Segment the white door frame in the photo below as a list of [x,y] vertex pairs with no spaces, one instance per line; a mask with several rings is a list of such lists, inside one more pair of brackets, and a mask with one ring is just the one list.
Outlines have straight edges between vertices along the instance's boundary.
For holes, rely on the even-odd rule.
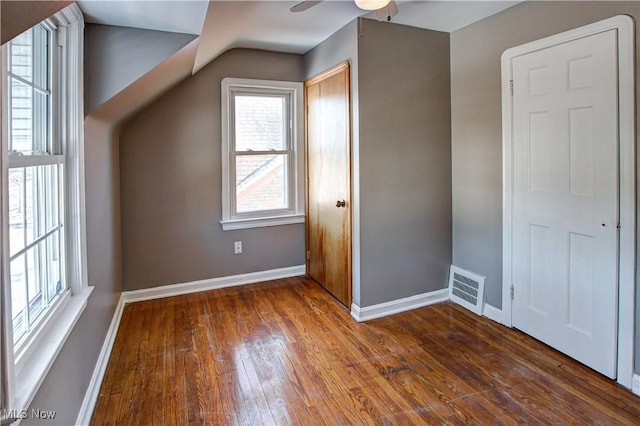
[[618,323],[617,382],[628,388],[632,389],[634,353],[636,237],[635,126],[634,21],[630,16],[620,15],[605,20],[508,49],[503,54],[501,59],[502,71],[503,177],[503,263],[502,300],[503,324],[512,328],[512,305],[511,301],[512,267],[513,176],[513,144],[512,61],[515,57],[613,29],[618,32],[618,47],[619,163],[619,203],[620,225],[618,265],[619,271],[618,294]]

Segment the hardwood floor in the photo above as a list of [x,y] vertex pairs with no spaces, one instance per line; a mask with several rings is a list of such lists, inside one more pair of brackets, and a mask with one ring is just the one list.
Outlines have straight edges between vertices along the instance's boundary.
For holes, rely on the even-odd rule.
[[125,309],[94,414],[92,425],[146,424],[167,425],[202,424],[314,424],[640,424],[640,399],[606,378],[521,333],[473,314],[451,303],[440,304],[360,324],[351,319],[348,313],[315,283],[302,277],[132,304]]

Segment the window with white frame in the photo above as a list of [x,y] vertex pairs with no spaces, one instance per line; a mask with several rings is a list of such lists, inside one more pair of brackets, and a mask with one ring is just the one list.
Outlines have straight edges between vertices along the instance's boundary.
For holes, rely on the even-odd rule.
[[78,7],[73,4],[54,16],[19,35],[2,47],[2,235],[3,239],[2,278],[2,407],[3,421],[7,413],[27,408],[60,348],[85,307],[91,288],[87,287],[84,218],[84,190],[82,85],[83,17]]
[[59,139],[53,137],[52,50],[52,29],[41,23],[8,42],[8,193],[9,261],[14,348],[19,352],[38,323],[68,289],[64,268],[65,261],[64,222],[64,174],[65,158]]
[[300,139],[302,134],[302,83],[225,78],[222,82],[222,198],[223,213],[221,224],[225,230],[299,223],[304,221],[303,165],[303,152]]

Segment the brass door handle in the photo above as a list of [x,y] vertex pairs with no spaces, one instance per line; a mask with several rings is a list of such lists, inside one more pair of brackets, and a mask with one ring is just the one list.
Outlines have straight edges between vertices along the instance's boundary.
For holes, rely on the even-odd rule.
[[343,201],[337,201],[336,203],[336,207],[345,207],[346,205],[346,204],[345,200],[341,200]]

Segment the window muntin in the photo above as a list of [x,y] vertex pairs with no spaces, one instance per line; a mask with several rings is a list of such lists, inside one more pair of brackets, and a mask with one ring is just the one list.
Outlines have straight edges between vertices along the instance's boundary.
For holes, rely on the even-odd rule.
[[223,99],[223,229],[237,229],[241,227],[266,226],[303,221],[303,195],[300,184],[303,156],[296,137],[302,132],[299,121],[301,115],[298,110],[302,105],[301,83],[237,79],[226,79],[222,81]]
[[54,143],[52,108],[53,50],[54,30],[43,24],[39,24],[8,42],[8,66],[7,74],[9,123],[8,146],[8,194],[9,262],[14,351],[19,354],[42,319],[60,297],[68,291],[65,269],[64,207],[65,203],[65,159],[60,144]]

